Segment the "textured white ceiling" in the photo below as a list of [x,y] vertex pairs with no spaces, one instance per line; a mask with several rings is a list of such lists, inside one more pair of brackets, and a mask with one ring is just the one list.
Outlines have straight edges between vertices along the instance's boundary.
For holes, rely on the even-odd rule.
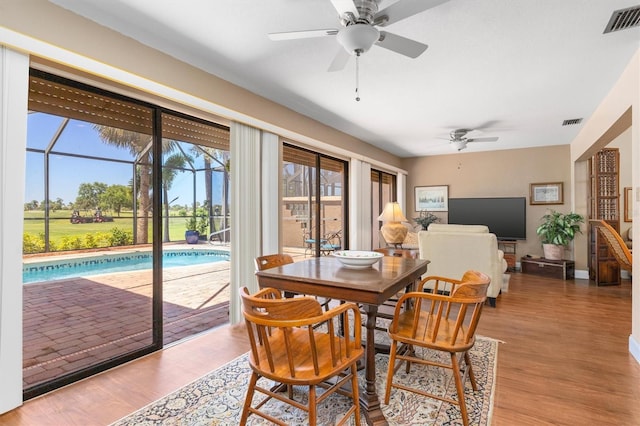
[[[384,30],[429,44],[427,51],[415,60],[375,46],[360,59],[360,102],[355,101],[355,61],[352,57],[343,71],[326,72],[339,47],[334,37],[272,42],[267,33],[311,29],[340,28],[337,13],[329,0],[50,0],[50,1],[324,123],[402,157],[455,153],[448,143],[448,133],[455,128],[481,129],[472,136],[499,137],[499,141],[470,143],[467,152],[569,144],[582,126],[562,127],[564,119],[582,118],[586,121],[615,82],[640,45],[640,29],[636,28],[603,35],[603,31],[613,11],[637,5],[637,0],[452,0],[389,26]],[[380,10],[396,1],[380,0]]]

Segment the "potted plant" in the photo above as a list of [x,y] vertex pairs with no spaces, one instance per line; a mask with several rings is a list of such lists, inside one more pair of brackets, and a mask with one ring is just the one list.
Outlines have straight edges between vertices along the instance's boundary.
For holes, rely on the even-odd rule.
[[194,215],[190,216],[185,222],[186,229],[185,234],[185,239],[188,244],[197,244],[199,237],[199,232],[197,229],[198,224],[197,221],[197,217]]
[[579,214],[571,212],[566,214],[551,210],[541,218],[542,222],[535,231],[541,238],[543,246],[544,258],[554,260],[563,260],[565,247],[574,239],[577,234],[582,232],[580,226],[584,221],[584,217]]
[[421,211],[419,217],[413,218],[415,222],[419,224],[420,225],[422,230],[427,230],[428,226],[432,223],[437,222],[441,219],[432,213],[427,211]]
[[197,226],[196,230],[197,230],[199,234],[199,238],[202,240],[206,240],[207,238],[207,232],[209,225],[209,220],[207,216],[203,214],[199,217],[197,224]]

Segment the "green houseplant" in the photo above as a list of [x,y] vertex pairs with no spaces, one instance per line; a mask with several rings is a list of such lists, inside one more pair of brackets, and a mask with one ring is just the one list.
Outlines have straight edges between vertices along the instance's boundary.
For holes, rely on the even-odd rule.
[[188,244],[198,244],[199,235],[197,218],[194,214],[186,219],[185,224],[186,229],[185,234],[185,239]]
[[428,226],[432,223],[437,222],[441,219],[432,213],[427,211],[421,211],[419,216],[414,218],[413,218],[416,223],[420,225],[422,230],[427,230]]
[[584,216],[571,212],[566,214],[551,210],[541,218],[542,223],[537,227],[536,232],[541,238],[543,246],[544,257],[547,259],[559,260],[564,257],[564,248],[574,239],[577,234],[582,232],[580,228],[582,223],[584,223]]

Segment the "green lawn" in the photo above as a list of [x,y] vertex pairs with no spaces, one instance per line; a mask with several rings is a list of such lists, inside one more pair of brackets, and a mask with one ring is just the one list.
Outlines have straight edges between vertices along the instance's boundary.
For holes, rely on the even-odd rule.
[[[50,239],[53,241],[59,241],[63,236],[71,237],[84,235],[88,233],[107,232],[116,227],[122,230],[133,231],[133,225],[131,212],[122,213],[122,217],[115,216],[113,222],[91,223],[87,223],[73,224],[70,222],[71,212],[66,210],[61,210],[50,214]],[[44,211],[24,211],[24,232],[27,233],[37,235],[44,232]],[[179,241],[184,240],[185,225],[186,217],[169,217],[170,241]],[[151,222],[149,222],[149,234],[151,243]]]

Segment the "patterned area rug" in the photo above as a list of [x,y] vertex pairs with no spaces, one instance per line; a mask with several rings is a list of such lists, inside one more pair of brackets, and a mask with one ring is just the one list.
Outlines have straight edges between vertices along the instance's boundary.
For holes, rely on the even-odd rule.
[[[187,426],[205,425],[238,425],[251,371],[245,354],[186,386],[115,422],[112,426],[173,425]],[[462,425],[459,408],[450,404],[393,388],[389,405],[382,404],[382,410],[390,425]],[[466,400],[471,425],[490,425],[495,381],[498,341],[478,336],[476,343],[470,354],[478,388],[476,392],[472,391],[470,383],[466,382]],[[450,372],[440,368],[413,365],[410,375],[405,375],[403,367],[395,374],[399,381],[439,394],[445,394],[457,400],[454,382]],[[345,397],[336,395],[328,398],[318,410],[319,425],[332,425],[343,416],[350,401]],[[291,425],[306,425],[306,413],[273,400],[267,405],[271,413]],[[380,400],[384,397],[388,356],[379,353],[376,357],[377,390]],[[256,416],[249,416],[248,425],[271,424]],[[436,354],[430,350],[427,355],[448,362],[448,354]],[[304,388],[295,389],[299,399],[306,400]],[[363,369],[360,373],[361,382],[364,386]],[[366,424],[362,415],[362,425]]]

